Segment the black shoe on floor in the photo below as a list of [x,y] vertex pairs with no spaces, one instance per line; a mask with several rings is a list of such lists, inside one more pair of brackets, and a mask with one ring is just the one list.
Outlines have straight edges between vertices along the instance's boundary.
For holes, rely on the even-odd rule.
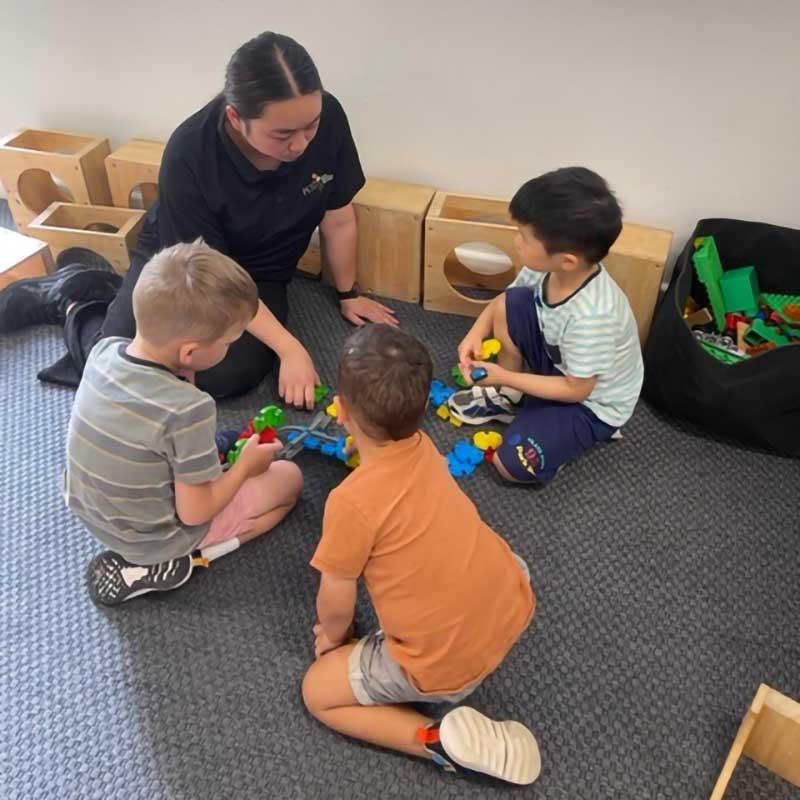
[[113,551],[105,551],[92,559],[87,570],[87,583],[91,599],[96,605],[114,606],[146,593],[173,590],[184,584],[192,575],[193,565],[191,555],[148,566],[135,565]]
[[[67,306],[74,300],[113,299],[122,279],[110,270],[85,267],[81,265],[69,265],[45,277],[18,280],[0,292],[0,333],[9,333],[31,325],[44,324],[64,325]],[[65,289],[69,290],[69,295],[64,294]]]

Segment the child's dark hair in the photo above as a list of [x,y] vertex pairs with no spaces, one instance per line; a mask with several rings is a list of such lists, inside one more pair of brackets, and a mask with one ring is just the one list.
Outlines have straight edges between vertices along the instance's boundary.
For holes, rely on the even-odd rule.
[[235,108],[242,119],[246,121],[259,118],[269,103],[310,94],[323,88],[316,66],[304,47],[290,37],[272,32],[264,32],[239,47],[230,59],[226,69],[224,94],[225,102]]
[[530,226],[549,254],[573,251],[592,265],[605,257],[622,230],[622,212],[618,202],[603,178],[585,167],[567,167],[546,173],[525,183],[514,196],[509,206],[510,214],[516,223]]
[[411,335],[389,325],[371,324],[358,330],[346,340],[339,363],[338,376],[338,392],[348,405],[359,426],[369,435],[378,440],[400,440],[411,436],[417,431],[427,404],[433,369],[431,358],[425,346]]

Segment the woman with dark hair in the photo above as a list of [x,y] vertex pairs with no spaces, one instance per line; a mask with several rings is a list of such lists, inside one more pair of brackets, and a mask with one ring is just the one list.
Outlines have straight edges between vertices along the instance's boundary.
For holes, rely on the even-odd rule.
[[196,376],[198,386],[218,398],[240,394],[256,386],[279,359],[279,392],[288,404],[312,406],[318,376],[306,348],[284,327],[288,316],[287,287],[315,229],[319,226],[343,316],[358,326],[367,321],[397,324],[392,310],[359,294],[356,282],[356,223],[352,200],[365,181],[345,112],[335,97],[324,91],[316,66],[304,48],[288,36],[265,32],[238,48],[226,68],[225,91],[175,129],[167,144],[161,166],[158,200],[147,214],[130,267],[118,291],[112,276],[66,269],[39,281],[22,281],[0,294],[0,331],[64,317],[70,370],[61,362],[39,375],[43,379],[76,383],[92,345],[104,336],[133,336],[135,331],[131,296],[142,267],[153,254],[164,247],[199,238],[237,261],[257,282],[261,302],[254,320],[220,365]]

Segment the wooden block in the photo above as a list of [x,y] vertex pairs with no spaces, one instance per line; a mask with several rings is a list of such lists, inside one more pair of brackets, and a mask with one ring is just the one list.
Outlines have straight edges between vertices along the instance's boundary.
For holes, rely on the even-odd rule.
[[10,209],[19,229],[23,233],[32,220],[47,209],[54,202],[70,202],[84,204],[111,205],[111,196],[103,161],[110,151],[108,140],[103,138],[51,130],[25,129],[0,139],[0,179],[8,197]]
[[422,294],[423,232],[425,216],[436,191],[431,187],[380,179],[370,179],[353,200],[358,224],[358,282],[365,291],[401,301],[419,302]]
[[[511,282],[521,267],[513,244],[516,228],[508,214],[508,200],[437,192],[426,218],[425,271],[425,309],[477,316],[492,297],[481,299],[468,296],[456,287],[483,288],[488,294],[500,292]],[[641,343],[646,342],[672,240],[672,232],[625,222],[622,232],[603,262],[609,273],[627,296],[636,319]],[[485,242],[503,250],[513,267],[498,275],[478,275],[461,264],[455,256],[455,247],[468,242]]]
[[713,316],[707,308],[703,308],[688,314],[685,318],[686,324],[691,328],[705,325],[713,321]]
[[130,253],[135,244],[146,213],[144,210],[125,209],[108,206],[88,206],[76,204],[54,203],[27,226],[32,234],[49,244],[54,258],[67,248],[78,247],[87,249],[105,258],[117,272],[124,274],[130,266]]
[[673,236],[672,232],[626,222],[621,233],[603,262],[609,273],[627,296],[636,320],[641,344],[645,343],[649,332]]
[[[436,192],[428,211],[425,224],[424,308],[431,310],[474,316],[478,315],[491,298],[472,297],[464,293],[461,288],[481,289],[491,296],[501,292],[514,278],[521,267],[513,242],[517,229],[508,214],[508,202],[501,199]],[[480,275],[460,263],[455,254],[455,247],[474,242],[484,242],[501,250],[513,264],[509,269],[494,275]]]
[[148,209],[156,200],[158,193],[159,172],[165,146],[163,142],[140,139],[132,139],[105,158],[105,163],[113,204],[119,207]]
[[15,281],[25,278],[42,277],[53,271],[53,260],[47,243],[7,229],[0,228],[0,291]]
[[777,775],[795,785],[800,787],[800,703],[761,683],[752,704],[746,713],[711,796],[711,800],[721,800],[741,756],[746,756]]

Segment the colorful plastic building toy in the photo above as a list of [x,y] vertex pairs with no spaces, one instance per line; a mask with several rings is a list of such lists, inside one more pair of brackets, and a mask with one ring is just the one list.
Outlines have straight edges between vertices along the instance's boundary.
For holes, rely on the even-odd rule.
[[789,337],[782,334],[777,328],[768,326],[764,320],[756,319],[747,334],[745,334],[745,341],[750,345],[757,345],[765,341],[772,342],[779,346],[790,343]]
[[494,339],[487,339],[483,341],[482,348],[482,360],[487,361],[493,360],[500,352],[502,348],[500,340]]
[[720,331],[724,330],[725,322],[725,304],[720,285],[723,269],[713,235],[704,237],[698,237],[695,241],[695,251],[693,255],[693,261],[699,280],[705,285],[708,295],[717,328]]
[[464,376],[459,366],[457,365],[451,369],[451,375],[454,381],[458,387],[463,388],[469,388],[469,385]]
[[279,433],[285,435],[287,444],[277,455],[291,461],[302,449],[317,450],[326,456],[335,457],[351,469],[360,465],[360,458],[358,453],[348,453],[347,448],[351,447],[354,442],[352,436],[337,436],[327,431],[329,425],[334,419],[323,412],[319,412],[312,420],[311,424],[306,426],[298,425],[288,425],[281,428]]
[[503,441],[503,437],[500,433],[492,431],[479,431],[473,435],[473,442],[476,447],[484,451],[486,451],[490,449],[495,450],[499,448]]
[[459,478],[471,475],[475,472],[477,466],[458,460],[452,452],[447,455],[448,468],[451,474],[454,478]]
[[451,415],[448,406],[445,404],[441,404],[437,409],[436,413],[442,420],[447,421],[451,418]]
[[469,442],[462,441],[456,443],[452,452],[457,459],[463,462],[477,466],[483,461],[485,456],[484,451]]
[[320,403],[324,399],[327,397],[330,392],[330,388],[326,385],[322,384],[315,387],[315,405]]
[[748,266],[724,272],[720,279],[720,286],[722,293],[726,312],[743,312],[749,316],[753,316],[759,309],[758,301],[759,293],[758,277],[754,266]]
[[334,419],[338,417],[338,408],[335,403],[331,403],[326,409],[326,414]]
[[800,295],[795,295],[768,293],[761,294],[761,301],[771,309],[779,314],[783,319],[791,324],[795,324],[800,323]]
[[445,404],[450,396],[455,393],[455,389],[438,380],[432,380],[429,396],[431,404],[437,408],[443,404]]
[[253,427],[255,432],[260,434],[266,427],[278,428],[285,424],[285,412],[277,406],[273,405],[269,405],[261,409],[257,415],[253,419]]

